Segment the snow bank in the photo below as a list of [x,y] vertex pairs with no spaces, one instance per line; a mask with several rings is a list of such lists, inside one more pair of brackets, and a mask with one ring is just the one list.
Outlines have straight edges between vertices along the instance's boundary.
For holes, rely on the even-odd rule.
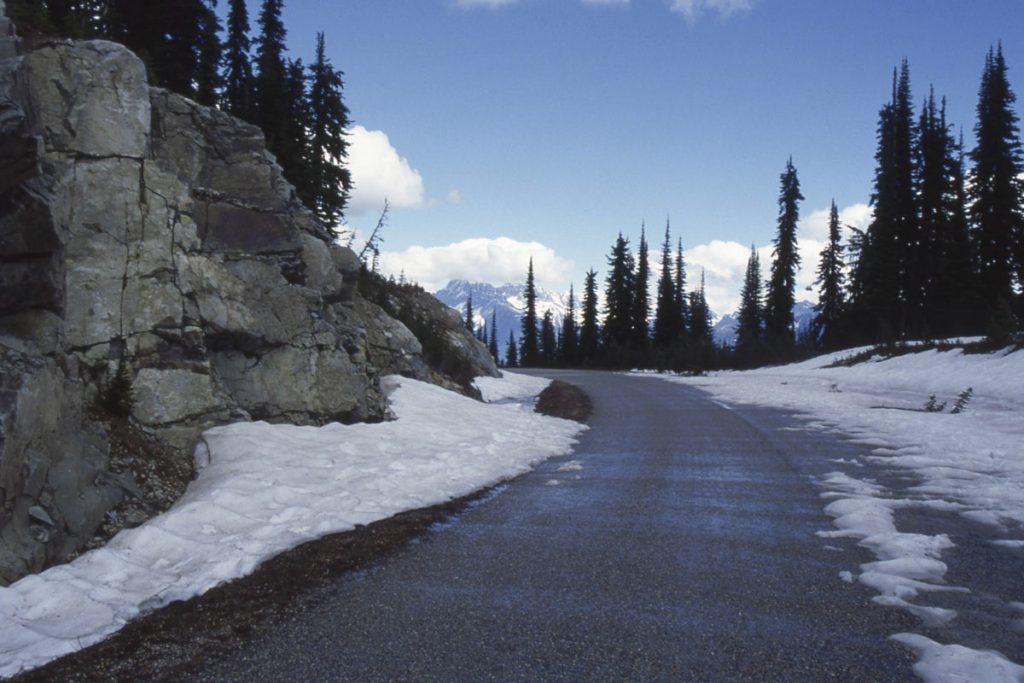
[[473,381],[475,387],[479,390],[484,401],[490,403],[502,401],[520,401],[536,397],[551,383],[550,379],[502,371],[502,378],[478,377]]
[[[25,578],[0,591],[0,676],[9,676],[100,641],[142,612],[197,595],[220,583],[249,574],[261,561],[306,541],[394,515],[400,511],[438,504],[522,473],[544,458],[570,452],[582,425],[539,415],[523,404],[486,405],[433,386],[404,378],[388,377],[384,382],[396,420],[388,423],[305,427],[244,422],[208,430],[196,458],[205,467],[173,509],[135,529],[122,531],[103,548],[85,554],[73,562]],[[522,375],[505,380],[488,380],[491,396],[529,396]],[[542,388],[548,381],[530,378],[529,386]]]
[[[961,350],[944,351],[929,350],[887,359],[877,358],[851,367],[826,368],[835,361],[867,350],[856,349],[791,365],[740,372],[722,372],[699,378],[660,377],[704,388],[724,404],[754,404],[791,410],[811,420],[806,428],[835,431],[873,450],[864,462],[909,470],[918,483],[898,493],[838,470],[822,478],[827,511],[837,529],[820,533],[825,537],[849,536],[873,552],[878,561],[863,564],[859,576],[847,572],[844,580],[856,579],[879,592],[876,603],[901,607],[920,617],[926,626],[938,626],[956,617],[956,611],[911,603],[923,591],[968,590],[944,583],[947,568],[940,555],[954,544],[946,534],[925,535],[900,532],[893,521],[896,509],[917,507],[956,512],[1012,536],[994,543],[1017,548],[1024,519],[1024,352],[965,355]],[[916,650],[921,658],[914,671],[928,680],[1018,680],[1024,670],[997,654],[973,650],[957,645],[944,646],[914,634],[901,634],[896,638]],[[959,394],[973,388],[973,396],[962,414],[949,412]],[[922,410],[931,395],[947,406],[941,413]],[[865,463],[832,461],[838,465],[863,468]],[[963,671],[971,674],[961,679],[952,674]]]

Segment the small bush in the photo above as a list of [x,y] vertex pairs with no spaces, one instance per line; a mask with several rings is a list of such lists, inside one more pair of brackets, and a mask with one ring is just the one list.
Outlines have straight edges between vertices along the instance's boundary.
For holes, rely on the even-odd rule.
[[932,413],[944,411],[947,402],[938,403],[935,394],[931,394],[924,407],[924,411]]
[[121,417],[127,417],[132,414],[134,406],[134,393],[127,365],[123,357],[119,360],[117,369],[113,377],[107,382],[100,395],[100,406],[110,414]]
[[973,394],[973,388],[970,387],[959,394],[958,398],[954,407],[951,412],[953,414],[959,414],[965,411],[966,407],[970,400]]

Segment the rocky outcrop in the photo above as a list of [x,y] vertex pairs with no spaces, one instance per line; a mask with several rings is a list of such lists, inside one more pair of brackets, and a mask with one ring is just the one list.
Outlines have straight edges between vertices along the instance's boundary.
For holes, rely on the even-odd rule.
[[130,384],[132,423],[159,441],[189,456],[202,429],[225,421],[259,419],[309,424],[380,419],[386,415],[378,378],[393,372],[463,388],[473,375],[498,373],[486,350],[465,331],[457,314],[426,304],[427,295],[369,278],[369,298],[359,288],[360,264],[353,251],[338,245],[297,199],[255,127],[167,91],[148,87],[142,61],[122,46],[104,41],[49,43],[18,57],[0,22],[0,584],[65,557],[85,542],[106,513],[134,484],[109,475],[109,443],[100,417],[89,412],[120,370]]

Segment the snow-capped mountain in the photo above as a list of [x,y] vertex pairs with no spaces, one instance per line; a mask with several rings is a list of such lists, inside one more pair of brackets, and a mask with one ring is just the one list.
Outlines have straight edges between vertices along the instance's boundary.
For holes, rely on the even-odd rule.
[[[500,355],[504,356],[510,330],[519,344],[521,334],[520,318],[525,310],[525,284],[507,284],[496,286],[485,283],[472,283],[462,280],[452,280],[443,288],[434,293],[435,297],[447,305],[458,310],[464,316],[467,301],[471,295],[474,315],[474,327],[478,327],[486,323],[489,330],[492,320],[492,314],[496,314],[497,337]],[[536,303],[538,318],[542,317],[548,310],[552,312],[556,325],[560,325],[563,317],[568,308],[568,293],[553,292],[538,288]]]
[[[721,316],[712,329],[713,338],[716,345],[726,345],[731,346],[735,345],[738,324],[738,311]],[[793,312],[796,335],[798,339],[807,332],[816,315],[813,302],[804,300],[794,303]]]

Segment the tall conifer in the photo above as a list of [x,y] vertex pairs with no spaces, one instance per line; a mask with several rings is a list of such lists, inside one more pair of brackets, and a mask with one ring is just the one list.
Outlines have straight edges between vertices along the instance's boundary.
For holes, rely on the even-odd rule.
[[633,337],[633,300],[635,281],[634,261],[629,248],[629,241],[620,232],[608,258],[609,271],[606,277],[605,296],[605,314],[603,324],[604,339],[607,350],[616,347],[619,352],[629,347]]
[[597,359],[600,344],[599,335],[597,288],[596,281],[597,273],[592,268],[586,273],[581,309],[581,320],[579,338],[579,354],[581,363],[587,364],[592,363]]
[[560,338],[560,360],[562,364],[572,367],[579,363],[579,336],[576,321],[574,287],[570,285],[567,311],[563,319],[562,330]]
[[680,333],[679,316],[675,293],[675,286],[672,274],[673,264],[669,222],[666,221],[665,235],[662,247],[660,266],[660,274],[658,283],[653,338],[654,344],[660,348],[668,348],[678,337]]
[[634,290],[632,298],[631,327],[632,327],[631,344],[635,349],[644,349],[649,341],[649,330],[648,321],[650,308],[649,285],[650,268],[649,263],[649,253],[644,226],[642,226],[636,261],[636,268],[634,278]]
[[845,278],[841,240],[841,232],[837,207],[833,199],[829,216],[829,241],[821,253],[817,273],[816,283],[819,287],[819,301],[815,308],[817,315],[814,322],[815,338],[820,345],[826,348],[834,346],[838,339],[838,326],[844,312],[845,300]]
[[227,36],[224,46],[224,62],[223,75],[224,89],[222,97],[222,105],[225,110],[237,117],[251,122],[256,119],[255,112],[254,83],[250,53],[251,45],[249,35],[250,27],[245,0],[229,0],[229,9],[227,25]]
[[761,353],[763,337],[763,316],[762,283],[759,256],[753,244],[748,261],[743,286],[741,292],[741,302],[738,314],[736,345],[735,349],[737,354],[744,363],[751,362]]
[[794,341],[792,311],[795,293],[795,277],[800,261],[797,245],[797,225],[799,218],[799,202],[804,199],[800,191],[796,170],[790,158],[780,179],[778,230],[774,241],[773,258],[767,296],[765,323],[767,340],[775,349],[784,353],[789,351]]
[[308,165],[309,186],[305,202],[326,225],[333,227],[340,223],[352,186],[351,174],[345,165],[348,154],[348,143],[344,135],[349,123],[348,110],[342,99],[343,74],[332,66],[326,56],[324,42],[324,35],[321,31],[317,36],[315,59],[309,70],[310,151]]
[[529,262],[525,292],[525,309],[522,321],[522,332],[519,353],[520,364],[524,366],[534,366],[539,364],[538,324],[536,306],[536,293],[532,257]]

